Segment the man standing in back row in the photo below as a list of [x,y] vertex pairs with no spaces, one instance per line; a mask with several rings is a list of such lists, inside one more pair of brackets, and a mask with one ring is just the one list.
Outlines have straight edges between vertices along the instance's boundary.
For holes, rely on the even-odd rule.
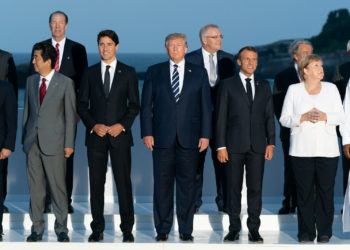
[[[221,50],[223,37],[218,26],[213,24],[209,24],[201,28],[200,33],[200,38],[202,46],[203,47],[186,55],[185,58],[187,62],[198,65],[205,68],[208,74],[211,93],[211,98],[213,106],[213,122],[215,118],[216,109],[215,108],[217,91],[219,81],[231,77],[235,74],[235,67],[233,55]],[[223,165],[217,159],[216,150],[214,144],[215,136],[214,129],[215,121],[213,123],[213,139],[210,144],[211,148],[211,155],[214,166],[216,179],[217,195],[215,200],[219,211],[224,211],[225,197],[225,182]],[[195,210],[197,213],[202,203],[203,174],[205,159],[207,150],[204,150],[199,156],[197,173],[196,176],[196,183],[195,206]]]
[[[275,115],[278,121],[280,117],[285,96],[287,92],[289,86],[292,84],[301,82],[300,76],[299,76],[297,64],[301,59],[307,55],[312,54],[313,50],[312,46],[310,42],[305,40],[296,40],[291,43],[289,48],[289,52],[293,60],[293,65],[284,70],[276,75],[274,82],[273,97]],[[289,154],[290,140],[290,129],[285,127],[280,124],[280,137],[282,144],[283,153],[284,157],[284,188],[283,193],[285,198],[279,211],[279,214],[285,214],[294,213],[297,204],[296,201],[296,185],[294,175],[291,164],[291,158]]]
[[[57,55],[57,60],[54,69],[57,71],[70,78],[74,81],[76,95],[78,95],[80,82],[84,71],[88,65],[85,47],[79,43],[66,38],[66,31],[68,27],[68,17],[63,11],[54,11],[49,18],[49,26],[53,37],[44,41],[51,44],[56,49]],[[73,176],[73,167],[74,153],[67,160],[66,184],[68,201],[68,212],[73,214],[74,210],[71,204],[72,202]],[[51,200],[48,192],[45,203],[45,212],[50,212],[50,208]],[[30,74],[36,73],[35,72],[33,65],[31,65]],[[31,58],[33,58],[34,49],[33,49]]]

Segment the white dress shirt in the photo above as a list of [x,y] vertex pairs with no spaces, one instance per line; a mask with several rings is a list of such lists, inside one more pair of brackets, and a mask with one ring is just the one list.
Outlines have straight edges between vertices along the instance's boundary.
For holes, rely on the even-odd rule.
[[[208,78],[210,78],[210,66],[209,57],[210,53],[208,52],[203,48],[202,47],[202,52],[204,65],[208,75]],[[218,75],[217,73],[218,69],[217,64],[217,52],[213,53],[213,59],[215,67],[215,70],[216,80]],[[213,87],[216,85],[214,84],[213,84],[209,81],[211,87]]]
[[114,60],[114,61],[109,64],[104,63],[106,62],[101,61],[101,67],[102,81],[104,84],[104,80],[106,68],[107,64],[108,65],[110,66],[109,70],[110,76],[110,86],[109,84],[110,89],[111,89],[115,73],[116,65],[117,67],[117,59]]
[[247,85],[246,79],[249,78],[251,79],[251,81],[252,95],[253,100],[254,100],[255,92],[255,87],[254,74],[249,77],[245,76],[242,72],[239,72],[239,75],[243,84],[243,88],[244,87],[246,92],[247,92],[246,83]]
[[345,113],[345,122],[340,126],[340,130],[342,137],[342,143],[343,145],[350,144],[350,79],[347,85],[343,104]]
[[[185,64],[185,61],[184,59],[177,64],[178,65],[177,69],[179,74],[179,92],[180,94],[183,87],[184,73]],[[174,64],[175,64],[171,59],[170,61],[170,81],[172,80],[172,76],[174,69]]]
[[52,78],[54,74],[55,70],[53,69],[48,75],[44,77],[45,76],[40,75],[39,88],[39,90],[42,84],[42,79],[45,78],[46,80],[45,84],[46,86],[46,90],[47,90],[50,84]]
[[[62,57],[63,59],[64,48],[66,40],[66,37],[64,37],[59,43],[58,41],[59,45],[59,68],[61,67]],[[52,44],[55,49],[56,49],[56,45],[57,43],[52,37],[51,41],[52,39]]]
[[[322,85],[320,93],[316,95],[310,95],[307,91],[304,83],[299,83],[290,85],[286,94],[280,119],[281,124],[285,127],[291,128],[290,143],[290,148],[289,153],[291,156],[302,157],[335,157],[339,156],[339,152],[338,139],[336,131],[336,126],[344,122],[345,116],[341,101],[340,95],[335,85],[331,83],[321,82]],[[300,123],[301,116],[305,113],[309,112],[313,107],[327,114],[327,121],[321,121],[314,123],[307,121]]]

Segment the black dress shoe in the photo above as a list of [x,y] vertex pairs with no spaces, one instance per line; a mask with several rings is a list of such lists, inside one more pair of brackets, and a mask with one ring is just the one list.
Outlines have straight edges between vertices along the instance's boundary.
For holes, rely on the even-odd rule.
[[4,205],[3,206],[3,213],[9,213],[9,212],[8,208]]
[[167,241],[168,239],[168,234],[160,233],[155,237],[155,239],[157,242],[162,241]]
[[250,241],[257,243],[263,243],[263,239],[260,235],[258,231],[250,231],[248,235],[249,242]]
[[224,242],[232,242],[238,240],[239,240],[239,231],[230,231],[224,238]]
[[26,240],[28,242],[34,242],[41,241],[42,239],[42,234],[40,234],[40,235],[35,232],[32,232],[31,235],[28,236]]
[[309,236],[307,234],[303,234],[303,235],[298,236],[298,239],[300,243],[306,243],[314,241],[312,240],[311,240]]
[[103,240],[103,233],[95,232],[94,232],[89,236],[88,241],[89,242],[98,242],[102,240]]
[[220,212],[224,212],[224,207],[222,206],[218,206],[218,211]]
[[278,214],[289,214],[291,211],[291,209],[289,205],[283,204],[283,206],[279,209]]
[[134,242],[134,237],[132,233],[130,232],[127,232],[123,233],[123,242],[127,242],[131,243],[129,242]]
[[192,235],[190,234],[184,234],[180,233],[180,239],[183,241],[189,242],[193,242],[193,238],[194,239]]
[[74,213],[74,209],[70,203],[68,206],[68,213],[71,213],[69,214]]
[[330,239],[330,237],[326,235],[322,235],[317,238],[317,242],[324,243],[328,243]]
[[60,242],[69,242],[70,240],[68,235],[66,235],[68,234],[64,232],[60,232],[57,237],[57,241]]
[[198,213],[199,211],[199,207],[195,207],[195,213]]
[[2,237],[3,233],[0,233],[0,242],[3,241],[3,235]]

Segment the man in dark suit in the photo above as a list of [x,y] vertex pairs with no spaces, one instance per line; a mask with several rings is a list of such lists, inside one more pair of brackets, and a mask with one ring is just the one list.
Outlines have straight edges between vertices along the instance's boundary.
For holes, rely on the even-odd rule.
[[146,147],[153,151],[154,193],[154,222],[157,233],[156,241],[166,241],[172,226],[174,209],[173,207],[174,183],[176,179],[176,210],[179,227],[180,239],[184,241],[194,241],[192,236],[195,200],[195,182],[199,153],[207,149],[211,135],[211,102],[208,76],[204,68],[188,63],[184,59],[187,48],[186,35],[175,33],[167,36],[165,40],[165,45],[170,61],[151,66],[147,71],[142,93],[141,118],[141,136]]
[[[297,62],[307,55],[312,54],[313,49],[311,43],[305,40],[296,40],[292,42],[289,48],[289,52],[293,60],[293,66],[290,67],[277,74],[274,81],[273,98],[275,114],[278,121],[279,120],[281,113],[284,100],[286,94],[289,86],[292,84],[301,82],[298,71]],[[284,127],[280,125],[280,138],[282,143],[282,147],[284,156],[284,189],[283,193],[286,198],[283,200],[281,209],[279,210],[279,214],[286,214],[295,212],[296,204],[296,186],[294,176],[292,169],[291,162],[289,154],[290,136],[290,129]]]
[[[15,145],[17,125],[17,103],[16,99],[15,92],[11,83],[0,80],[0,168],[3,169],[6,162],[7,166],[7,160],[10,155],[15,149]],[[2,227],[3,211],[4,191],[4,187],[3,183],[6,176],[3,175],[3,171],[0,171],[0,241],[2,241],[3,228]]]
[[[211,92],[211,96],[213,107],[213,139],[210,144],[211,148],[211,154],[215,171],[217,191],[216,201],[219,211],[224,211],[224,202],[225,198],[224,193],[224,169],[221,163],[217,159],[216,150],[214,145],[215,135],[214,130],[215,132],[214,124],[216,96],[219,81],[231,77],[235,74],[235,67],[233,55],[221,50],[223,37],[217,25],[210,24],[201,28],[200,33],[200,39],[203,47],[186,55],[185,58],[187,62],[198,65],[205,68],[208,74]],[[196,178],[196,184],[195,211],[198,211],[202,203],[203,172],[206,154],[207,150],[200,153]]]
[[78,113],[86,127],[86,143],[89,167],[90,189],[90,200],[92,216],[93,220],[91,224],[92,233],[89,238],[89,242],[96,242],[103,239],[103,233],[105,226],[105,222],[103,213],[104,209],[104,186],[106,178],[108,154],[110,154],[112,169],[117,188],[118,194],[119,209],[121,218],[121,223],[120,227],[123,233],[123,242],[133,242],[134,238],[132,234],[132,230],[134,222],[134,212],[131,180],[130,176],[131,168],[131,146],[133,146],[133,140],[131,131],[131,127],[139,111],[139,101],[138,80],[134,68],[128,66],[117,60],[116,53],[119,47],[119,40],[117,34],[111,30],[103,30],[98,35],[98,47],[101,58],[101,62],[88,68],[83,77],[78,102]]
[[[13,86],[16,98],[17,98],[18,94],[18,83],[15,64],[13,58],[11,54],[3,50],[0,50],[0,80],[10,82]],[[2,171],[3,185],[3,199],[5,202],[5,200],[7,193],[7,182],[8,164],[8,160],[7,158],[3,160],[1,171]],[[4,205],[3,207],[4,213],[8,213],[8,208]]]
[[248,217],[247,224],[249,231],[249,240],[261,244],[263,240],[259,233],[260,221],[260,215],[262,207],[262,183],[264,168],[264,160],[271,160],[273,155],[275,140],[275,127],[273,113],[273,102],[270,87],[268,82],[257,78],[254,74],[258,61],[258,54],[255,48],[249,46],[241,49],[238,54],[237,64],[240,66],[240,73],[231,78],[226,79],[221,82],[218,90],[217,107],[216,139],[217,153],[218,159],[221,163],[225,163],[225,169],[227,200],[227,211],[229,215],[230,222],[229,233],[225,236],[224,241],[234,241],[239,239],[239,233],[241,229],[241,222],[240,218],[241,208],[241,194],[243,179],[244,167],[245,165],[246,176],[248,211]]
[[[343,64],[336,68],[336,70],[334,74],[333,81],[336,85],[343,101],[345,96],[346,88],[350,78],[350,61],[348,62]],[[350,150],[350,144],[348,144],[343,146],[342,160],[343,176],[343,194],[345,195],[348,183],[348,178],[350,167],[350,158],[346,157],[346,154],[349,154]],[[350,39],[347,44],[347,52],[350,56]],[[343,152],[348,152],[346,153]]]
[[[86,50],[84,46],[67,38],[65,33],[68,26],[68,17],[63,11],[54,11],[49,18],[49,24],[52,35],[52,38],[44,41],[53,45],[56,49],[58,59],[55,65],[54,69],[59,72],[70,78],[74,81],[76,94],[78,95],[81,78],[84,71],[88,67]],[[73,169],[74,153],[67,161],[66,185],[68,201],[68,209],[69,213],[73,213],[74,209],[71,204],[72,202],[73,176]],[[49,195],[46,199],[46,203],[45,212],[50,212],[50,206],[51,200]],[[33,64],[30,69],[31,74],[35,73]],[[32,55],[33,57],[33,50]]]
[[34,50],[33,63],[38,74],[33,74],[27,78],[22,125],[22,138],[23,150],[26,154],[27,160],[27,171],[28,183],[30,194],[30,217],[32,221],[31,235],[27,237],[27,242],[35,242],[41,240],[45,227],[45,222],[43,217],[44,207],[44,202],[46,194],[46,182],[53,202],[53,211],[56,217],[55,226],[55,232],[59,242],[69,242],[67,223],[67,215],[68,211],[66,185],[65,186],[66,159],[74,152],[74,146],[76,127],[76,98],[74,90],[74,84],[71,79],[54,70],[57,55],[53,46],[45,42],[34,44]]

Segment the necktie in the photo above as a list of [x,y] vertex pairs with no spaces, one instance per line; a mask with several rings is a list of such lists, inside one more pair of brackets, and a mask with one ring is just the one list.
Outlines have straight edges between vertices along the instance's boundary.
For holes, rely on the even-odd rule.
[[250,104],[253,102],[253,97],[252,93],[251,80],[250,78],[246,78],[245,81],[246,79],[246,88],[247,94]]
[[56,46],[57,58],[55,66],[55,69],[58,73],[59,71],[59,60],[60,56],[59,49],[59,43],[56,43]]
[[216,78],[216,69],[213,58],[213,56],[215,55],[211,54],[210,53],[209,58],[210,71],[209,78],[210,84],[211,86],[215,86]]
[[174,97],[175,99],[177,103],[179,99],[180,90],[179,87],[179,76],[178,69],[177,71],[178,65],[176,64],[174,64],[174,69],[173,71],[171,84],[173,93],[174,95]]
[[42,78],[42,83],[40,87],[39,93],[40,99],[40,105],[42,104],[44,97],[46,93],[46,79],[44,78]]
[[108,65],[107,64],[104,78],[104,89],[105,95],[107,98],[109,93],[110,87],[110,74],[109,70],[110,66]]

